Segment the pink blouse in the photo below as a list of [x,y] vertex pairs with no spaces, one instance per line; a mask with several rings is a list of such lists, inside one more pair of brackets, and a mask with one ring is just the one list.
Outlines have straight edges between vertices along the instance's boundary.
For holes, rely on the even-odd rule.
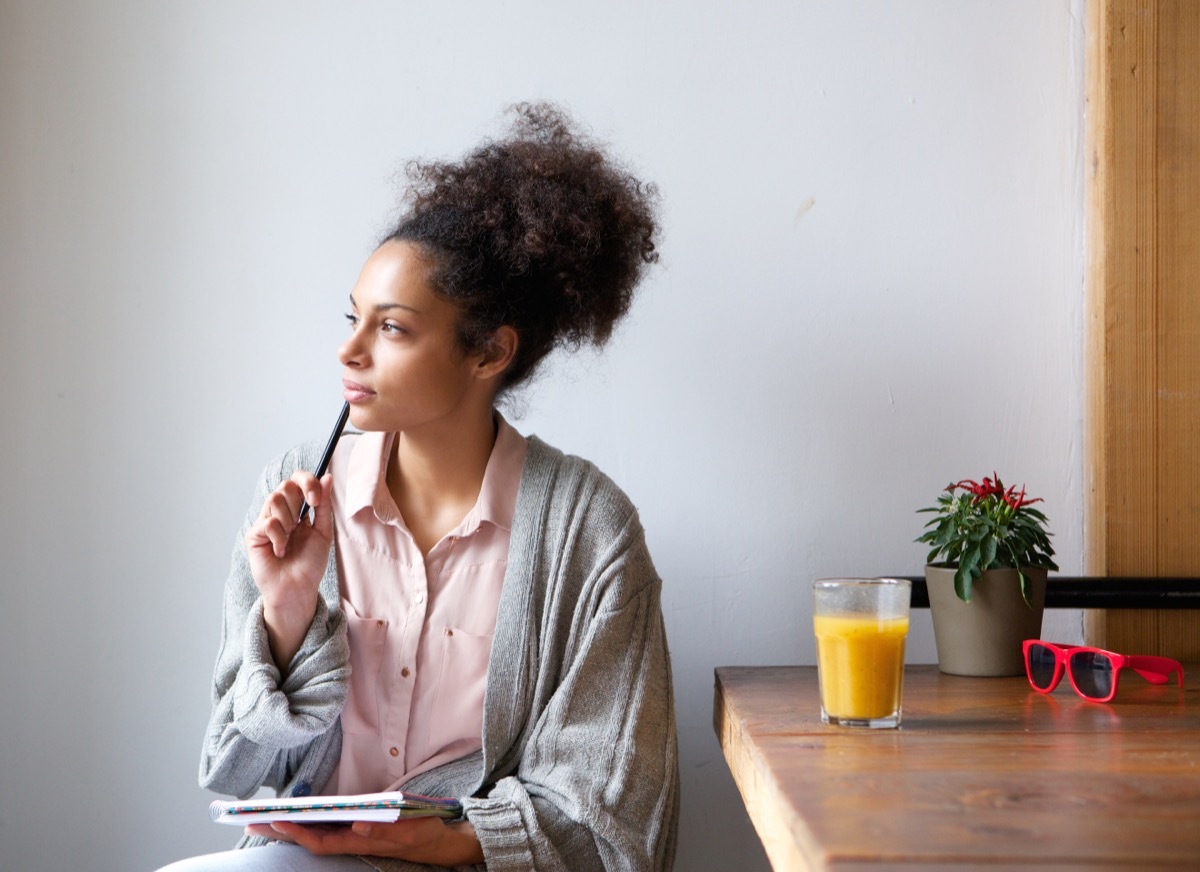
[[342,717],[343,746],[338,767],[323,793],[346,795],[394,789],[414,775],[481,749],[483,700],[492,638],[509,549],[509,536],[528,441],[497,415],[498,431],[477,502],[460,524],[422,557],[386,486],[385,473],[395,434],[369,433],[348,436],[340,442],[330,465],[334,478],[333,501],[342,603],[348,621],[351,664],[348,698]]

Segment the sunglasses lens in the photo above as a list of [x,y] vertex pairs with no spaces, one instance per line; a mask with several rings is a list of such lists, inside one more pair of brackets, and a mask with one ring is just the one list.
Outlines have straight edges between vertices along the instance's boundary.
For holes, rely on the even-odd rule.
[[1029,677],[1035,686],[1040,689],[1047,689],[1052,685],[1056,667],[1056,658],[1054,650],[1042,645],[1030,645],[1028,653],[1027,664]]
[[1111,661],[1106,655],[1088,651],[1078,651],[1071,655],[1069,663],[1072,678],[1076,686],[1084,696],[1096,699],[1105,699],[1111,695],[1114,672]]

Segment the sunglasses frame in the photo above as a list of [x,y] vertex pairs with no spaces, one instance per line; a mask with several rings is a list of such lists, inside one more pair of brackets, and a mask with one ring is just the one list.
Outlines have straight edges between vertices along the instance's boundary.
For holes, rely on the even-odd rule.
[[[1172,674],[1177,674],[1179,687],[1183,688],[1183,668],[1180,662],[1170,658],[1151,655],[1125,655],[1089,646],[1068,645],[1036,639],[1028,639],[1023,642],[1023,657],[1027,678],[1031,687],[1039,693],[1049,694],[1057,687],[1065,673],[1073,690],[1084,700],[1092,702],[1110,702],[1117,694],[1121,673],[1126,669],[1131,669],[1152,684],[1161,685],[1169,683]],[[1088,696],[1080,690],[1069,667],[1071,656],[1077,652],[1088,652],[1106,657],[1112,665],[1113,673],[1111,691],[1106,697]],[[1055,660],[1054,675],[1048,687],[1042,688],[1035,684],[1030,666],[1030,649],[1035,645],[1039,645],[1054,652]]]

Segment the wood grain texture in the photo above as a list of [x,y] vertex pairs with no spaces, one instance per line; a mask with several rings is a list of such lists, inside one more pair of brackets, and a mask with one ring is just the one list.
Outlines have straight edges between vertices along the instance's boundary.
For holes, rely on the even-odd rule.
[[[1200,4],[1186,0],[1090,0],[1088,7],[1086,130],[1090,160],[1086,199],[1089,253],[1087,284],[1088,441],[1085,561],[1088,575],[1164,576],[1193,574],[1200,570],[1200,385]],[[1200,613],[1128,612],[1089,613],[1088,641],[1116,650],[1200,659]]]
[[1044,869],[1194,868],[1200,852],[1200,688],[1152,687],[1133,675],[1123,676],[1117,703],[1106,705],[1083,702],[1065,684],[1050,696],[1033,693],[1024,678],[977,679],[943,675],[934,667],[908,666],[905,673],[904,720],[901,730],[856,731],[820,723],[816,670],[812,667],[721,667],[715,672],[714,725],[727,761],[775,870],[917,868],[958,869],[1014,867]]

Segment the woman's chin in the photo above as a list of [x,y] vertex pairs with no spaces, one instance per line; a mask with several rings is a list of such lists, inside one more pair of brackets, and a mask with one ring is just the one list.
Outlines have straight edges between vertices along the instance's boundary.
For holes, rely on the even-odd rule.
[[360,432],[370,432],[388,430],[377,414],[373,414],[369,408],[351,404],[348,420],[349,425]]

